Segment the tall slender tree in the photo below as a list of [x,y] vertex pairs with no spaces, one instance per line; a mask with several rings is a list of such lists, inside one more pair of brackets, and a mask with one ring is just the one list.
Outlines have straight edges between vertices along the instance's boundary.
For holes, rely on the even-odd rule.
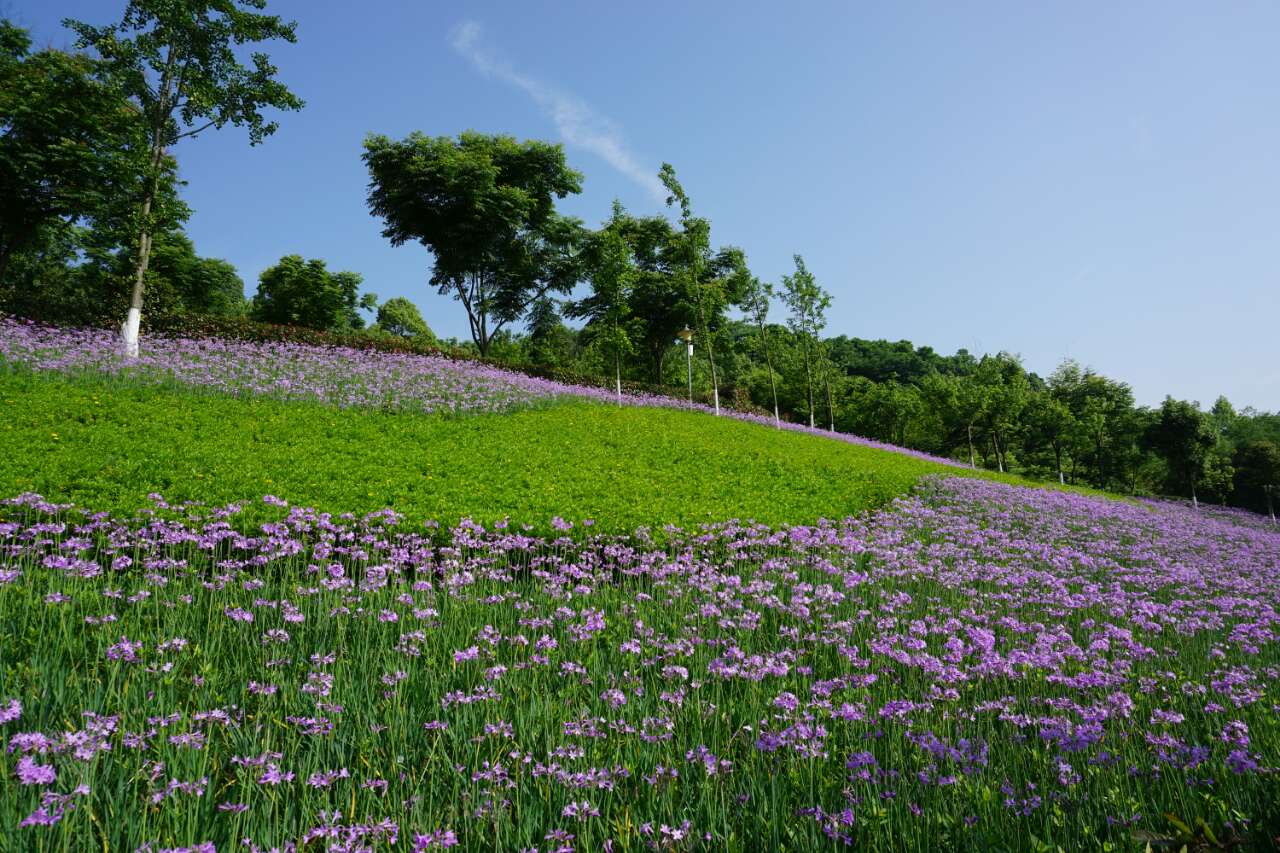
[[228,124],[248,128],[250,144],[255,146],[277,130],[277,123],[264,118],[263,109],[299,110],[304,102],[276,79],[277,70],[265,52],[251,53],[251,65],[242,64],[236,50],[241,47],[274,39],[295,42],[295,24],[262,12],[267,0],[128,0],[121,22],[99,28],[70,18],[63,23],[77,34],[79,47],[94,50],[118,78],[137,109],[137,116],[148,135],[148,152],[138,218],[138,244],[129,309],[121,330],[126,357],[137,357],[146,275],[155,224],[153,211],[169,151],[179,141]]
[[753,276],[744,289],[742,307],[757,327],[758,341],[765,359],[776,426],[780,427],[780,416],[775,374],[767,327],[766,325],[771,304],[774,295],[772,285]]
[[678,180],[673,167],[667,163],[663,163],[658,177],[669,192],[667,206],[679,205],[682,231],[677,242],[679,263],[682,273],[688,280],[695,294],[700,338],[703,342],[707,353],[712,384],[714,412],[719,416],[720,410],[718,376],[713,337],[709,316],[713,313],[703,276],[709,264],[710,248],[710,226],[708,220],[693,215],[689,197]]
[[629,312],[630,292],[637,273],[630,247],[622,232],[626,214],[620,203],[615,200],[612,218],[602,229],[591,236],[584,254],[584,266],[592,287],[592,294],[569,305],[568,316],[587,320],[583,333],[587,340],[600,344],[613,358],[615,386],[618,404],[622,405],[621,366],[622,356],[633,351]]
[[832,298],[817,284],[815,277],[808,270],[801,255],[797,254],[793,256],[796,267],[795,273],[783,276],[783,298],[791,313],[787,323],[800,340],[806,380],[806,396],[810,427],[815,427],[814,383],[813,379],[815,350],[818,344],[818,337],[825,324],[825,312]]

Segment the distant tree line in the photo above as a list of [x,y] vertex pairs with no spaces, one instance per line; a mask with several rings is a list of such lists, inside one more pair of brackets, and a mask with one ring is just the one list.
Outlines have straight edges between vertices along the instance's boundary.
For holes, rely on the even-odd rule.
[[[1196,403],[1167,399],[1157,408],[1136,406],[1130,387],[1068,360],[1046,378],[1027,371],[1013,355],[942,354],[909,343],[824,336],[831,296],[798,253],[792,271],[773,284],[753,276],[742,248],[713,243],[711,229],[668,163],[657,175],[668,194],[666,215],[636,215],[618,203],[595,229],[557,211],[556,202],[581,191],[582,175],[569,167],[559,144],[468,132],[456,137],[368,135],[362,154],[369,176],[367,204],[393,246],[418,244],[430,253],[430,285],[459,304],[468,321],[469,341],[447,343],[513,366],[597,377],[618,391],[637,382],[678,395],[691,378],[692,394],[718,410],[722,404],[911,447],[981,467],[1129,493],[1163,494],[1269,511],[1280,495],[1280,414],[1235,409],[1222,397],[1206,411]],[[182,228],[192,212],[181,199],[175,148],[185,138],[230,125],[243,127],[254,146],[276,130],[262,110],[299,110],[303,103],[279,81],[267,55],[255,52],[246,66],[240,46],[294,38],[294,25],[264,12],[263,0],[130,0],[119,23],[103,28],[68,20],[78,51],[34,50],[25,30],[0,21],[0,311],[65,324],[121,324],[123,351],[130,356],[150,318],[211,315],[432,343],[436,339],[413,302],[400,297],[379,304],[355,272],[330,270],[325,261],[288,253],[261,275],[253,299],[230,263],[201,256]],[[363,311],[376,311],[376,323],[366,328]],[[691,339],[694,357],[684,360],[684,339]]]

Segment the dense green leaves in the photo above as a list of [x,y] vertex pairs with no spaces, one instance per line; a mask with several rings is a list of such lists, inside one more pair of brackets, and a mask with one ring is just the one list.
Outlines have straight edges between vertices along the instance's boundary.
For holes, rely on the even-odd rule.
[[146,136],[147,158],[140,172],[143,183],[137,211],[138,240],[129,315],[123,330],[127,354],[136,356],[138,326],[154,232],[158,229],[156,205],[168,167],[168,149],[184,138],[230,124],[247,128],[251,146],[259,143],[278,127],[264,115],[263,109],[299,110],[304,103],[275,78],[276,69],[265,52],[252,52],[248,66],[240,61],[243,47],[273,40],[295,41],[294,24],[261,12],[267,0],[129,0],[119,24],[97,27],[70,18],[63,23],[78,35],[78,47],[93,50],[132,102],[136,128]]
[[553,200],[581,191],[581,175],[567,167],[561,146],[538,141],[519,142],[510,136],[463,133],[459,138],[431,137],[415,132],[399,142],[373,133],[365,139],[363,159],[370,173],[369,210],[384,222],[383,235],[395,245],[419,242],[434,254],[432,285],[461,302],[467,314],[472,338],[481,354],[487,354],[494,335],[507,325],[523,318],[533,302],[549,292],[567,292],[580,278],[574,256],[583,236],[578,222],[556,214]]
[[93,49],[122,79],[127,92],[137,103],[157,147],[166,148],[209,127],[244,126],[253,146],[276,131],[278,124],[266,117],[263,109],[299,110],[304,102],[274,78],[277,71],[264,52],[250,53],[248,65],[241,61],[241,47],[274,40],[296,41],[295,24],[262,12],[267,0],[129,0],[120,23],[99,27],[69,19],[63,23],[78,35],[80,47]]
[[430,343],[435,342],[435,337],[414,303],[403,297],[393,297],[378,307],[376,323],[379,330],[395,336]]
[[1168,460],[1172,480],[1186,489],[1189,497],[1196,502],[1196,484],[1204,475],[1209,453],[1217,441],[1211,423],[1195,404],[1166,397],[1155,419],[1146,430],[1146,440]]
[[15,286],[6,273],[17,252],[45,248],[67,238],[71,224],[110,219],[123,201],[137,199],[146,144],[119,78],[91,57],[50,49],[30,53],[27,33],[7,21],[0,21],[0,200],[0,293]]
[[329,272],[324,261],[317,259],[305,260],[299,255],[287,255],[261,274],[257,293],[250,304],[250,315],[257,320],[270,323],[303,326],[322,330],[349,331],[362,328],[365,323],[358,309],[372,309],[376,304],[376,296],[372,294],[359,295],[360,275],[351,271]]

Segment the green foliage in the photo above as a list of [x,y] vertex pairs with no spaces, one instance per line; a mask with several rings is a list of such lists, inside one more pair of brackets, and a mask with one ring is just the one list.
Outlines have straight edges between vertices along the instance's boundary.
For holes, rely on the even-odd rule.
[[636,277],[629,294],[629,312],[636,322],[636,340],[649,361],[648,380],[658,385],[664,381],[666,360],[678,331],[697,322],[696,315],[697,298],[694,284],[689,278],[679,275],[677,269],[677,234],[664,216],[639,217],[624,215],[617,226],[627,241],[637,267]]
[[545,296],[533,302],[529,310],[523,357],[517,360],[528,365],[545,367],[553,370],[571,367],[580,350],[578,333],[566,326],[561,319],[557,302],[551,298]]
[[825,326],[825,310],[830,306],[831,296],[816,284],[816,279],[807,269],[801,255],[795,254],[794,259],[796,269],[794,273],[783,277],[783,299],[789,310],[788,325],[799,338],[803,357],[808,420],[810,427],[815,426],[814,379],[814,363],[819,334]]
[[[243,313],[246,308],[243,282],[232,265],[225,260],[200,257],[189,237],[179,230],[164,230],[153,234],[145,282],[152,314],[162,316],[184,313],[231,315]],[[118,315],[127,304],[129,280],[136,263],[136,246],[127,246],[111,253],[90,245],[88,260],[75,271],[86,287],[97,292],[104,309],[96,320]],[[92,243],[94,238],[90,234],[86,241]]]
[[532,303],[549,292],[568,292],[579,278],[575,255],[582,238],[580,222],[556,214],[553,200],[580,192],[582,176],[567,166],[561,146],[539,141],[518,142],[514,137],[467,132],[458,137],[428,137],[416,131],[398,142],[374,133],[365,139],[363,159],[370,173],[369,210],[384,222],[383,236],[397,246],[414,241],[429,248],[435,260],[431,282],[442,293],[460,301],[468,315],[471,337],[482,355],[487,355],[493,337],[506,326],[523,318]]
[[394,297],[378,307],[376,320],[378,328],[382,331],[398,337],[422,341],[426,343],[434,343],[436,339],[414,303],[403,297]]
[[250,65],[241,63],[242,46],[279,39],[293,44],[296,24],[256,11],[265,8],[265,0],[129,0],[119,24],[97,27],[70,18],[63,23],[78,35],[78,46],[95,51],[122,80],[127,94],[134,99],[157,147],[166,148],[209,127],[240,126],[248,129],[251,146],[274,133],[279,125],[263,116],[263,109],[300,110],[304,102],[274,78],[277,70],[265,53],[252,52]]
[[0,470],[0,493],[15,494],[30,490],[104,510],[132,512],[147,504],[146,494],[159,491],[172,501],[227,502],[269,492],[326,510],[364,512],[390,506],[415,518],[495,520],[505,516],[546,527],[554,516],[595,519],[598,529],[619,532],[671,523],[684,526],[737,516],[780,525],[840,517],[889,502],[926,474],[949,470],[931,462],[850,444],[683,411],[573,403],[533,411],[452,419],[212,396],[177,389],[143,388],[124,380],[101,382],[0,372],[0,457],[10,461]]
[[361,276],[353,271],[329,272],[324,261],[317,259],[305,260],[299,255],[287,255],[260,275],[258,290],[250,305],[250,314],[253,319],[269,323],[303,326],[320,330],[351,331],[361,329],[365,323],[358,310],[374,308],[377,296],[371,294],[359,295]]
[[624,212],[620,204],[615,201],[613,216],[603,229],[589,236],[584,251],[584,269],[591,284],[592,292],[586,297],[569,305],[568,315],[586,321],[582,336],[585,343],[599,346],[611,356],[617,392],[621,395],[621,358],[635,349],[632,340],[634,324],[630,315],[630,295],[637,273],[630,247],[622,233]]
[[1234,450],[1233,463],[1237,476],[1235,482],[1236,493],[1234,497],[1239,504],[1256,510],[1274,513],[1275,504],[1280,497],[1280,444],[1268,439],[1255,439],[1241,445]]
[[[83,55],[51,49],[30,53],[27,33],[6,21],[0,21],[0,199],[0,297],[8,304],[28,298],[19,292],[32,280],[12,281],[7,268],[24,249],[38,255],[51,244],[56,245],[71,235],[70,224],[107,220],[117,213],[122,201],[137,199],[147,145],[118,76],[112,75],[102,62]],[[162,170],[164,180],[172,180],[171,170]]]
[[1185,494],[1196,500],[1196,486],[1204,475],[1209,455],[1216,442],[1212,424],[1197,404],[1166,397],[1154,422],[1148,427],[1145,437],[1148,444],[1168,460],[1173,486],[1186,490]]
[[[294,24],[260,12],[267,0],[129,0],[119,24],[97,27],[68,18],[63,24],[77,34],[77,47],[93,50],[132,102],[135,131],[145,134],[147,156],[140,171],[142,182],[134,223],[139,233],[129,308],[141,311],[153,233],[163,228],[167,216],[157,205],[173,166],[167,151],[179,141],[228,124],[247,128],[251,145],[257,145],[278,128],[263,115],[263,109],[300,110],[304,102],[274,78],[277,70],[266,54],[257,50],[250,55],[251,66],[240,62],[244,46],[272,40],[295,41]],[[129,338],[126,345],[136,355],[136,338]]]

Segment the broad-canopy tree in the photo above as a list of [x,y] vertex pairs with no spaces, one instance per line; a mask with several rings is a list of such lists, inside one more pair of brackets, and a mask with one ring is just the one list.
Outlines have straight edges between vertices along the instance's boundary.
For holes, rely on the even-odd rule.
[[1050,392],[1031,394],[1023,416],[1027,427],[1027,436],[1031,443],[1049,448],[1053,455],[1054,467],[1059,483],[1065,483],[1063,459],[1072,432],[1075,427],[1070,409]]
[[442,295],[451,295],[462,304],[467,314],[471,336],[481,355],[488,355],[491,341],[506,325],[523,320],[532,304],[549,293],[568,293],[579,280],[578,252],[585,234],[579,222],[555,212],[554,201],[581,191],[582,176],[567,166],[561,146],[534,140],[519,142],[513,137],[466,132],[457,137],[429,137],[417,131],[399,142],[374,133],[365,138],[363,158],[370,175],[367,200],[371,213],[383,221],[383,236],[397,246],[410,242],[422,243],[435,257],[431,282]]
[[620,232],[627,241],[638,271],[629,293],[629,312],[637,325],[636,340],[649,359],[653,384],[663,384],[666,359],[679,330],[697,323],[696,308],[696,289],[693,282],[677,270],[677,234],[669,220],[662,216],[637,217],[625,214],[619,226]]
[[378,329],[394,336],[433,343],[437,340],[415,304],[405,297],[393,297],[378,307],[376,321]]
[[1007,469],[1008,454],[1012,436],[1019,428],[1030,391],[1027,376],[1018,359],[1010,354],[1002,352],[994,356],[985,356],[981,361],[972,379],[982,387],[981,417],[1000,473]]
[[260,275],[258,290],[250,305],[250,317],[259,321],[287,325],[295,325],[322,330],[351,331],[363,328],[364,322],[359,310],[371,310],[377,306],[376,294],[358,295],[362,277],[353,271],[330,272],[322,259],[304,260],[300,255],[292,254],[284,257]]
[[136,357],[147,270],[156,225],[153,214],[169,151],[179,141],[228,124],[247,128],[251,147],[276,131],[277,123],[266,119],[263,109],[299,110],[304,103],[276,79],[277,70],[266,53],[252,52],[249,66],[241,62],[239,51],[243,46],[274,40],[295,41],[295,24],[262,12],[267,0],[129,0],[120,23],[99,27],[68,19],[63,23],[78,35],[78,47],[95,51],[134,104],[138,123],[147,134],[147,150],[137,224],[137,250],[128,313],[121,332],[127,357]]
[[985,387],[969,376],[937,373],[927,375],[921,385],[922,393],[930,408],[938,415],[944,434],[944,445],[951,447],[963,442],[967,448],[970,467],[976,467],[975,430],[979,425],[985,409]]
[[1146,438],[1149,445],[1164,457],[1168,464],[1172,480],[1178,485],[1188,489],[1193,505],[1198,505],[1196,485],[1202,475],[1209,452],[1214,446],[1216,438],[1212,423],[1196,404],[1177,400],[1167,396],[1161,406],[1156,419],[1148,428]]

